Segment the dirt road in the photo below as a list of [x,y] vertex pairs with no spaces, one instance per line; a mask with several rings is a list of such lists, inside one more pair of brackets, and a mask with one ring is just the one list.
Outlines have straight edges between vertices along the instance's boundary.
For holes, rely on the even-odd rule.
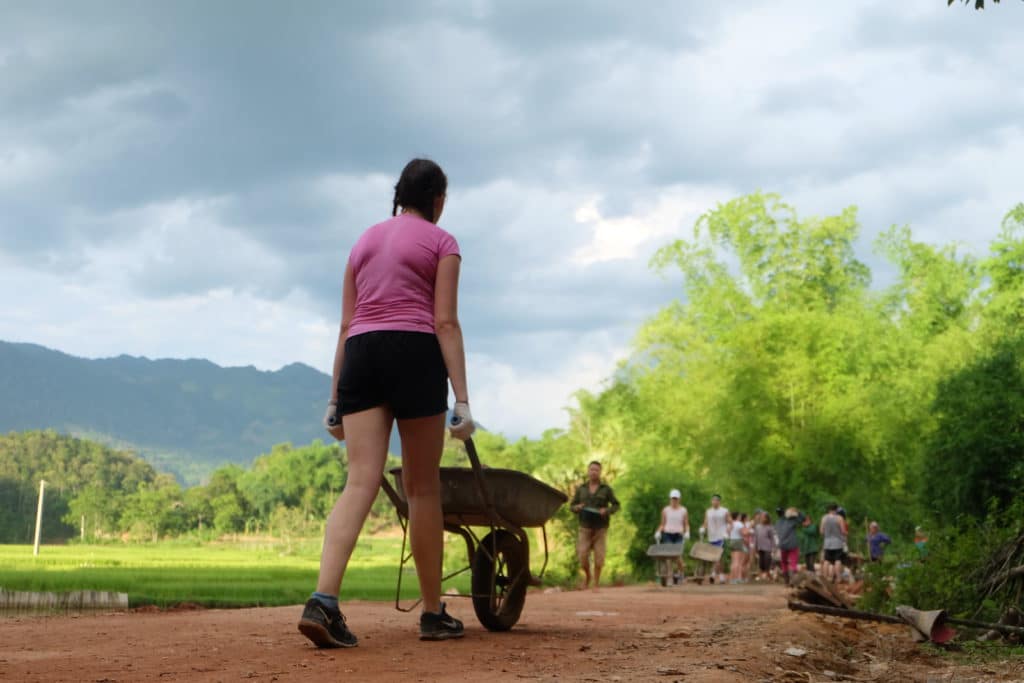
[[598,592],[531,592],[520,622],[510,633],[489,633],[478,625],[467,600],[451,599],[451,611],[465,620],[468,634],[460,641],[421,643],[417,638],[416,617],[380,603],[348,603],[342,607],[361,643],[356,649],[320,651],[313,648],[294,630],[301,607],[230,610],[204,610],[66,617],[0,618],[0,681],[84,681],[102,683],[138,681],[565,681],[959,681],[1024,680],[1024,663],[1014,662],[960,668],[912,643],[902,628],[852,623],[786,611],[784,590],[776,585],[664,588],[652,586],[604,588]]

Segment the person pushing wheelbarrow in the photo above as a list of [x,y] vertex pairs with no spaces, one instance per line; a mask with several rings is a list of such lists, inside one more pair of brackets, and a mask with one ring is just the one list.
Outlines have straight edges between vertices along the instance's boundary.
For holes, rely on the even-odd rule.
[[658,570],[658,575],[662,586],[667,585],[668,577],[671,573],[673,586],[685,580],[685,569],[682,557],[684,542],[690,538],[690,529],[687,509],[680,504],[680,493],[678,489],[672,489],[669,494],[670,503],[662,509],[660,523],[654,535],[656,544],[648,549],[648,556],[655,558]]

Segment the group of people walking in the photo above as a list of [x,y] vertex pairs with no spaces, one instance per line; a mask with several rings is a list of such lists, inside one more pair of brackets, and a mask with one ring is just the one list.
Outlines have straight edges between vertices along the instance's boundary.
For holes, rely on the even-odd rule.
[[[768,511],[759,509],[751,515],[730,511],[722,505],[720,495],[714,494],[698,533],[711,545],[722,548],[722,559],[714,563],[711,578],[716,583],[743,583],[749,581],[773,581],[780,578],[788,583],[801,568],[812,573],[818,572],[827,580],[838,581],[842,579],[850,557],[848,540],[849,530],[845,511],[836,504],[829,504],[824,515],[817,523],[810,514],[793,507],[776,509],[776,520]],[[662,509],[660,524],[653,535],[657,543],[682,543],[689,538],[689,522],[686,508],[679,502],[679,491],[674,489],[669,493],[670,503]],[[878,562],[892,539],[881,531],[877,522],[871,522],[869,529],[870,560]],[[684,570],[681,552],[673,582],[677,584]],[[726,552],[729,560],[728,576],[723,569]],[[674,533],[679,524],[678,518],[684,531],[682,536]]]
[[[795,507],[776,508],[774,521],[770,511],[759,509],[750,514],[731,511],[722,504],[722,496],[714,494],[697,530],[701,541],[721,549],[720,559],[711,565],[710,580],[719,584],[782,580],[788,583],[801,568],[831,581],[839,581],[847,576],[850,559],[846,513],[838,504],[829,504],[822,518],[816,521],[810,514]],[[610,516],[621,507],[610,486],[601,480],[601,464],[595,460],[588,465],[588,481],[578,488],[570,504],[571,510],[579,516],[578,556],[584,576],[583,587],[598,586],[607,551],[607,534]],[[681,491],[674,489],[669,492],[669,503],[662,508],[654,539],[657,544],[684,544],[691,539],[691,521],[689,511],[681,502]],[[877,522],[871,522],[868,536],[871,561],[880,561],[892,539],[881,531]],[[673,583],[678,584],[686,578],[683,551],[682,547],[673,562]]]

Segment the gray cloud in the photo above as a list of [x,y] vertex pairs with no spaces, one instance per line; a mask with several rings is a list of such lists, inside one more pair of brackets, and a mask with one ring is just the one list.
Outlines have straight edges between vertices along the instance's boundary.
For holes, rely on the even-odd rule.
[[0,8],[0,260],[87,286],[124,287],[131,296],[158,301],[229,290],[270,302],[302,301],[316,317],[335,320],[346,252],[364,228],[388,215],[394,178],[410,155],[431,155],[443,164],[451,180],[450,204],[442,223],[456,234],[464,251],[464,322],[479,352],[549,369],[564,361],[580,334],[623,341],[639,321],[677,294],[676,284],[659,280],[645,269],[651,249],[684,232],[662,233],[621,258],[583,265],[571,258],[593,238],[593,227],[575,221],[573,212],[597,196],[604,218],[644,215],[644,206],[680,187],[781,191],[805,214],[861,205],[867,254],[871,238],[891,223],[910,223],[937,239],[955,234],[968,212],[1000,216],[1014,195],[1010,152],[1024,141],[1024,76],[1011,4],[982,13],[948,11],[931,0],[820,5],[767,1],[748,5],[506,2],[305,3],[294,9],[270,2],[210,3],[31,3]]

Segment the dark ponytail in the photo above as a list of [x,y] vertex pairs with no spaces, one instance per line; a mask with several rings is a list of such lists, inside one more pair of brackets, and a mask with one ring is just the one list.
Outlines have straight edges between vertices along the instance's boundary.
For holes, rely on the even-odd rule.
[[434,162],[428,159],[413,159],[404,168],[398,182],[395,186],[392,216],[397,215],[399,206],[409,209],[415,209],[428,221],[434,222],[434,200],[439,196],[446,194],[447,184],[447,179],[441,168]]

